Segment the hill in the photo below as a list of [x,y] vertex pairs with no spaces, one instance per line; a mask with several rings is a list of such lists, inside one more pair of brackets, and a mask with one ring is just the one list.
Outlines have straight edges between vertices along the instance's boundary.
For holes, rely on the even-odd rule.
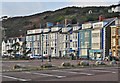
[[[2,20],[2,27],[7,28],[6,33],[7,38],[12,37],[23,35],[27,34],[26,33],[26,30],[30,29],[39,28],[40,28],[40,24],[45,24],[47,22],[51,22],[55,24],[56,24],[56,22],[64,23],[64,21],[65,17],[68,21],[68,23],[74,23],[78,22],[80,23],[90,21],[98,20],[99,15],[104,15],[105,18],[118,17],[119,15],[119,13],[108,13],[108,9],[111,7],[106,6],[102,6],[100,7],[82,7],[84,8],[80,7],[68,7],[60,9],[53,11],[46,11],[42,13],[38,13],[33,15],[28,16],[14,17],[10,18],[12,17],[10,17],[7,19]],[[89,15],[89,11],[92,11],[91,15],[90,13]]]

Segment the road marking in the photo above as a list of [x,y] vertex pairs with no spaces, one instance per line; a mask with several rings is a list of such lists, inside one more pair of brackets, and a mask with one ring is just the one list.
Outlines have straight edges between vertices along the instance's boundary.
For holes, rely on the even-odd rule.
[[3,70],[1,71],[6,72],[11,71],[9,70]]
[[101,72],[106,72],[117,73],[115,72],[109,71],[97,70],[92,70],[90,71]]
[[70,70],[87,70],[85,69],[67,69]]
[[105,68],[93,68],[96,69],[107,69]]
[[28,61],[2,61],[2,63],[7,63],[14,62],[12,63],[21,62],[30,62]]
[[5,78],[13,79],[21,81],[30,81],[32,79],[26,79],[18,78],[10,76],[8,76],[0,75],[1,76]]
[[63,71],[57,70],[53,70],[51,71],[63,72],[69,73],[78,74],[88,75],[89,76],[94,74],[86,73],[80,72],[82,73],[75,72]]
[[65,76],[55,75],[51,74],[41,73],[35,73],[27,72],[23,72],[25,73],[38,75],[49,76],[53,77],[62,78],[67,77]]

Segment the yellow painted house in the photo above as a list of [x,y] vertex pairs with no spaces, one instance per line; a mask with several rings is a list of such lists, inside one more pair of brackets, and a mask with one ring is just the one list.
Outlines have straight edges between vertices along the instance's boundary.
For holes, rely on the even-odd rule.
[[112,56],[118,57],[119,55],[120,57],[120,19],[118,19],[115,21],[115,25],[113,26],[111,26],[111,46]]

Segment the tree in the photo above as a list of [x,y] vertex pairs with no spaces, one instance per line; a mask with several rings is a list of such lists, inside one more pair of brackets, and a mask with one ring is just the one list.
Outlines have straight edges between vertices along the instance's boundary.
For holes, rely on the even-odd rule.
[[4,16],[0,18],[4,19],[7,19],[9,17],[7,16]]
[[29,54],[31,53],[31,49],[27,50],[26,46],[27,42],[25,41],[24,41],[21,46],[21,50],[23,47],[23,51],[22,52],[24,57],[25,57]]
[[14,42],[16,43],[12,44],[12,47],[20,46],[19,42]]
[[13,49],[14,54],[15,56],[17,52],[19,52],[20,47],[20,43],[19,42],[15,42],[12,46],[12,47],[14,50]]
[[23,52],[24,56],[26,56],[31,53],[31,49],[28,50],[24,49]]
[[27,51],[26,45],[27,43],[25,40],[22,44],[21,49],[23,48],[23,55],[26,56],[28,54]]
[[77,19],[75,18],[72,19],[72,24],[77,24]]
[[33,26],[35,28],[37,28],[35,23]]
[[67,10],[66,8],[65,15],[69,15],[71,13],[68,8]]

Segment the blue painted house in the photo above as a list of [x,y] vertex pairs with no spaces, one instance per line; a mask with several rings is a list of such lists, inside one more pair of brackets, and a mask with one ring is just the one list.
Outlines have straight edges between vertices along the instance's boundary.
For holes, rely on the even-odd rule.
[[79,30],[78,35],[78,54],[80,58],[89,58],[89,49],[91,49],[91,33],[92,23],[84,23],[86,24],[82,24],[82,30]]

